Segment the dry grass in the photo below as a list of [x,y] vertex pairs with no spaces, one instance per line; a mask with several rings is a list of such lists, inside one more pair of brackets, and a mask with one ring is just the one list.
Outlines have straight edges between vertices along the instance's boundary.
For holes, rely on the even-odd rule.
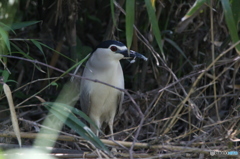
[[[119,112],[114,123],[115,141],[106,140],[111,136],[101,135],[102,140],[105,144],[118,150],[116,156],[120,157],[149,158],[210,158],[210,151],[240,151],[240,103],[239,99],[240,87],[239,57],[234,48],[235,44],[231,43],[223,16],[223,10],[218,6],[214,8],[215,12],[211,13],[209,6],[202,7],[202,12],[198,14],[186,26],[183,30],[183,24],[179,22],[193,3],[184,3],[180,1],[173,3],[159,1],[156,6],[160,29],[162,30],[163,46],[167,59],[163,60],[160,56],[159,50],[153,36],[143,3],[137,3],[136,26],[132,49],[145,54],[149,58],[148,62],[137,61],[136,64],[131,65],[123,63],[126,85],[130,96],[126,95],[123,105],[123,110]],[[46,101],[54,101],[68,78],[61,79],[57,81],[59,88],[52,85],[48,86],[46,81],[55,79],[60,76],[59,72],[51,71],[52,77],[46,76],[47,69],[35,64],[30,66],[28,62],[9,58],[8,69],[12,72],[11,79],[17,80],[18,84],[11,84],[14,102],[18,107],[17,112],[20,119],[20,128],[23,147],[32,145],[37,133],[42,126],[41,124],[48,112],[35,97],[35,93]],[[68,43],[77,35],[83,44],[78,45],[82,54],[87,45],[93,46],[103,39],[115,39],[122,40],[124,35],[119,29],[124,30],[124,22],[121,14],[123,1],[119,1],[115,16],[118,28],[112,28],[112,21],[105,18],[109,16],[109,10],[98,11],[97,5],[91,5],[96,12],[90,11],[88,4],[82,4],[87,10],[79,13],[83,21],[77,21],[77,28],[81,28],[74,37],[70,28],[65,26],[53,25],[57,17],[42,21],[48,24],[42,26],[49,29],[42,29],[39,36],[36,30],[32,31],[34,37],[38,37],[45,43],[66,55],[71,55],[73,46]],[[63,126],[61,134],[56,142],[52,154],[65,154],[57,157],[88,157],[105,156],[103,152],[92,154],[82,154],[86,152],[95,152],[95,147],[90,143],[77,136],[73,130]],[[2,149],[12,148],[18,142],[13,138],[6,137],[14,137],[13,130],[7,113],[6,99],[2,94],[1,99],[1,134]],[[46,49],[46,58],[53,68],[67,70],[71,62],[54,54],[51,50]],[[12,41],[24,51],[30,51],[35,59],[44,62],[42,54],[37,51],[35,46],[26,41],[22,44],[18,41]],[[105,31],[106,27],[110,30],[103,33],[104,37],[96,33],[100,30]],[[55,30],[57,26],[64,30],[67,34]],[[31,30],[18,31],[21,36]],[[63,39],[72,35],[69,41]],[[91,18],[86,18],[88,14],[92,14]],[[100,25],[97,18],[102,19]],[[51,134],[44,137],[51,138]],[[104,132],[108,135],[108,129]],[[25,47],[26,42],[29,48]],[[182,53],[176,48],[179,47]]]

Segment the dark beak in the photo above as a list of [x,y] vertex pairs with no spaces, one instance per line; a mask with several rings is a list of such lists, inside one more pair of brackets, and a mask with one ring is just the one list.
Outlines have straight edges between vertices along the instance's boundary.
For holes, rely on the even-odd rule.
[[143,55],[139,53],[132,50],[126,50],[120,51],[120,50],[116,52],[123,54],[125,59],[136,58],[136,57],[142,59],[146,61],[149,59],[147,58]]

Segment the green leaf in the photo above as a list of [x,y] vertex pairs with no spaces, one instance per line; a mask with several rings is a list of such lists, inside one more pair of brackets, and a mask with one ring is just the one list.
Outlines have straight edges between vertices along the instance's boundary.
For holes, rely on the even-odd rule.
[[39,44],[40,44],[45,47],[59,54],[69,60],[73,62],[76,62],[74,60],[63,54],[59,52],[44,44],[39,42]]
[[178,33],[184,32],[183,31],[190,23],[192,23],[193,19],[203,10],[205,3],[209,3],[206,5],[210,6],[208,4],[210,3],[209,0],[196,0],[194,4],[188,11],[185,16],[181,19],[180,23],[176,26],[175,31]]
[[[231,7],[230,8],[230,4],[228,0],[221,0],[222,6],[224,11],[226,23],[227,23],[228,29],[230,33],[231,38],[234,44],[235,43],[239,41],[238,31],[237,30],[237,26],[234,20],[234,18]],[[240,55],[240,44],[238,44],[235,48],[239,55]]]
[[41,21],[27,21],[25,22],[21,22],[12,24],[11,29],[16,30],[16,29],[20,29],[28,26],[33,25],[40,22]]
[[10,83],[11,82],[17,84],[18,82],[14,80],[7,80],[6,82]]
[[182,55],[188,62],[191,66],[192,66],[192,65],[191,61],[187,58],[185,54],[182,50],[177,44],[178,43],[176,43],[170,39],[169,38],[165,38],[166,41],[172,45],[175,49],[179,51]]
[[21,54],[22,55],[28,59],[34,60],[34,58],[33,58],[23,51],[23,50],[13,43],[10,44],[19,52],[11,52],[11,54],[18,53],[16,54]]
[[163,50],[162,44],[162,40],[159,27],[158,25],[158,21],[156,16],[155,14],[155,10],[150,0],[145,0],[145,5],[146,3],[147,10],[151,24],[152,25],[153,33],[154,35],[160,50],[162,55],[163,59],[165,59],[165,56]]
[[239,8],[240,4],[240,0],[233,0],[232,3],[232,10],[234,18],[234,20],[237,26],[238,26],[238,24],[240,21],[240,12]]
[[81,136],[85,139],[93,143],[96,147],[109,153],[109,151],[98,137],[92,132],[90,128],[89,128],[83,123],[72,113],[71,109],[73,109],[73,107],[67,106],[65,104],[57,103],[51,103],[47,102],[42,104],[54,115],[62,122],[64,123],[72,129],[74,130]]
[[96,16],[88,15],[88,18],[96,22],[101,23],[101,20]]
[[72,62],[76,62],[67,56],[59,52],[44,44],[33,39],[30,39],[30,41],[32,41],[39,50],[43,53],[43,54],[45,58],[44,52],[42,48],[42,46],[43,46],[55,52],[68,59],[69,60],[74,61]]
[[30,39],[30,40],[41,52],[42,53],[44,54],[44,52],[42,48],[41,43],[33,39]]
[[[73,107],[66,104],[61,103],[57,103],[55,102],[59,108],[60,109],[66,108],[72,111],[72,113],[73,113],[80,116],[81,117],[85,119],[88,123],[92,125],[97,129],[100,131],[100,129],[98,129],[95,123],[83,112],[78,109]],[[53,104],[54,103],[48,102],[49,104]]]
[[10,74],[9,73],[7,70],[3,70],[2,74],[3,78],[3,82],[6,83],[8,80]]
[[16,34],[14,31],[14,30],[19,29],[32,25],[41,22],[39,21],[25,21],[27,22],[23,22],[15,23],[10,26],[9,26],[5,24],[0,22],[0,25],[2,25],[4,30],[6,31],[10,31],[10,30]]
[[116,20],[114,14],[115,14],[114,9],[114,0],[110,0],[110,5],[112,18],[114,27],[116,27]]
[[[45,62],[47,63],[47,60],[41,45],[43,43],[38,42],[37,40],[31,39],[29,40],[32,41],[35,46],[40,50],[44,57]],[[44,72],[42,69],[39,69],[39,71]],[[49,71],[49,70],[47,67],[47,72],[50,72]],[[49,74],[50,73],[48,73],[48,74]]]
[[[3,82],[5,83],[9,81],[8,79],[10,74],[9,73],[5,68],[4,70],[0,70],[1,76],[2,79],[3,77]],[[1,91],[3,90],[3,86],[1,83],[0,90]],[[1,93],[2,92],[0,92],[0,93]]]
[[200,10],[203,4],[204,6],[204,3],[206,3],[210,0],[196,0],[194,4],[189,10],[186,15],[182,18],[182,22],[183,21],[189,18],[190,17],[192,17],[197,11],[198,13],[199,8]]
[[7,47],[8,51],[11,52],[10,44],[8,34],[1,26],[0,29],[0,44],[2,40],[3,41]]
[[93,49],[90,47],[82,44],[81,39],[80,41],[79,37],[77,37],[77,43],[76,50],[77,54],[75,60],[84,58],[85,56],[91,52],[92,52]]
[[132,43],[133,35],[133,29],[135,13],[135,0],[127,0],[126,3],[126,37],[127,47],[130,48]]
[[13,29],[9,26],[1,22],[0,23],[1,27],[2,25],[3,30],[7,31],[11,31],[10,30],[15,34],[16,34]]
[[49,83],[53,86],[56,86],[58,89],[58,84],[55,82],[53,82]]

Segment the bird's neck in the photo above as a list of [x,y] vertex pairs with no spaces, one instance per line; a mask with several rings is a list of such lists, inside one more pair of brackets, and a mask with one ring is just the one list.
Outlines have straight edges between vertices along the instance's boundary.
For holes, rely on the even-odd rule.
[[91,67],[92,68],[97,70],[101,70],[116,69],[120,66],[121,68],[120,64],[120,61],[116,59],[111,59],[95,58],[95,59],[93,58],[89,60],[88,63]]

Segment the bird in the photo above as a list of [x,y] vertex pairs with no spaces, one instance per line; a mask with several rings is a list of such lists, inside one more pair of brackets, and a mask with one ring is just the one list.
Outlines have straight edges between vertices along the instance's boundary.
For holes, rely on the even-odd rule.
[[[121,42],[113,40],[107,40],[102,42],[92,51],[83,71],[82,77],[103,82],[115,87],[122,89],[124,89],[124,77],[122,68],[120,62],[121,59],[132,59],[139,58],[147,61],[147,58],[143,55],[132,50],[130,50]],[[123,101],[124,96],[124,92],[120,90],[101,83],[95,81],[95,82],[82,78],[80,85],[80,100],[81,110],[90,117],[90,119],[96,124],[97,128],[93,125],[90,124],[90,128],[95,134],[95,135],[99,136],[99,131],[104,123],[108,125],[111,135],[111,136],[114,141],[113,132],[113,126],[114,118],[118,109],[120,109]]]

